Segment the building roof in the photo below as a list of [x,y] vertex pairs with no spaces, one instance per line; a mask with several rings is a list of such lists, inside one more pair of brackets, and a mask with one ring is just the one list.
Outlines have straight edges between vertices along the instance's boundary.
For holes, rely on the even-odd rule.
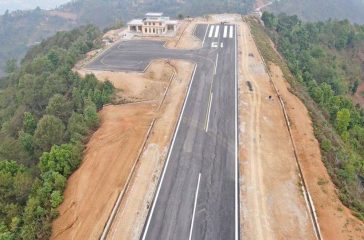
[[148,12],[150,13],[146,13],[145,16],[148,17],[159,17],[163,16],[163,13],[161,12]]
[[135,19],[129,22],[128,21],[128,25],[143,25],[143,20],[141,19]]

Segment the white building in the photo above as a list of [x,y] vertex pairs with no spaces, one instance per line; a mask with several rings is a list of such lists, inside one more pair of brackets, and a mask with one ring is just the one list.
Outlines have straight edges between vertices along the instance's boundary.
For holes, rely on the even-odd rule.
[[165,35],[168,33],[172,33],[176,32],[178,25],[178,21],[174,20],[170,20],[169,16],[164,18],[163,13],[147,13],[143,19],[135,19],[129,22],[128,23],[128,29],[130,32],[143,34],[144,35]]

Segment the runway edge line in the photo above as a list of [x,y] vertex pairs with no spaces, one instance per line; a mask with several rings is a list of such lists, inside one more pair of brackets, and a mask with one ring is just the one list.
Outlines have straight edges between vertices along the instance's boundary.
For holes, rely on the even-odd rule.
[[178,122],[177,126],[175,130],[172,142],[170,146],[168,156],[163,169],[162,175],[159,181],[157,191],[154,198],[153,202],[152,207],[148,215],[146,225],[145,224],[144,229],[141,240],[145,240],[154,210],[159,194],[164,178],[169,162],[175,141],[180,125],[189,96],[190,91],[192,84],[193,84],[196,71],[198,65],[196,64],[194,68],[190,83],[184,102]]

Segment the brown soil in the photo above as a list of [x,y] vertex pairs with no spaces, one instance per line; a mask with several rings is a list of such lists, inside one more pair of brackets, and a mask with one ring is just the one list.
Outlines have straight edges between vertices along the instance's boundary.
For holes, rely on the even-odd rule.
[[[122,90],[120,94],[130,100],[135,98],[152,100],[146,102],[126,104],[115,106],[107,106],[100,112],[101,126],[89,141],[81,167],[69,178],[65,194],[65,200],[59,208],[60,215],[53,223],[52,239],[98,239],[113,207],[119,192],[123,190],[133,168],[152,122],[155,118],[160,119],[156,121],[152,136],[153,142],[147,145],[146,152],[151,152],[151,147],[160,145],[161,152],[167,147],[167,140],[171,135],[177,116],[177,112],[184,97],[184,93],[188,82],[186,77],[191,74],[192,64],[180,61],[165,62],[156,60],[144,74],[130,74],[106,72],[94,72],[102,80],[108,78],[114,83],[116,87]],[[153,174],[142,174],[150,185],[135,188],[143,195],[145,190],[151,191],[153,184]],[[155,171],[156,171],[162,158],[155,160],[154,165],[149,165],[151,161],[145,163]],[[177,74],[170,85],[171,77],[176,70]],[[166,90],[170,86],[165,102],[163,101]],[[132,219],[139,215],[132,215],[127,218]],[[153,94],[147,93],[153,89]],[[84,69],[80,74],[85,74]]]
[[314,135],[311,119],[305,106],[296,96],[289,92],[290,86],[284,78],[280,68],[274,65],[270,65],[270,70],[273,76],[273,80],[276,84],[282,97],[283,97],[291,122],[294,138],[305,178],[308,184],[308,187],[316,208],[321,231],[324,239],[338,239],[342,240],[347,239],[364,239],[364,224],[353,216],[348,208],[343,205],[338,198],[336,189],[329,176],[321,158],[321,154],[319,144]]
[[356,94],[354,95],[354,99],[353,99],[355,103],[360,105],[363,109],[364,107],[364,81],[362,81],[357,90]]
[[80,168],[69,178],[66,190],[64,195],[65,199],[61,206],[59,207],[60,215],[53,223],[53,228],[52,239],[98,239],[120,190],[122,189],[128,177],[132,167],[136,159],[136,155],[143,142],[144,137],[154,116],[152,103],[145,103],[136,105],[107,106],[100,112],[101,122],[101,126],[88,143],[83,162]]
[[152,100],[157,98],[164,94],[165,89],[167,86],[171,77],[172,77],[174,70],[170,63],[163,60],[155,60],[150,66],[145,73],[135,73],[115,72],[105,71],[87,70],[83,69],[78,71],[82,76],[88,73],[93,73],[100,81],[104,81],[108,80],[113,83],[114,86],[121,91],[118,95],[121,98],[126,102],[145,101]]
[[[279,102],[276,97],[269,100],[269,96],[276,96],[263,65],[256,47],[246,24],[240,24],[240,43],[238,44],[243,47],[239,50],[240,64],[240,81],[239,85],[240,99],[240,155],[241,163],[240,167],[241,179],[241,211],[242,235],[247,239],[261,240],[274,239],[315,239],[311,222],[301,190],[293,149]],[[251,83],[253,91],[248,90],[247,80]],[[254,57],[249,57],[249,53],[253,53]]]

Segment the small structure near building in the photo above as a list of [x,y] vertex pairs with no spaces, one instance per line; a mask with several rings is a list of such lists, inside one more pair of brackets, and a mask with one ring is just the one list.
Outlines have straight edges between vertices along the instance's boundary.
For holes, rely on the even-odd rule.
[[166,35],[169,33],[175,33],[178,27],[178,21],[174,20],[170,20],[169,16],[164,18],[163,13],[147,13],[143,19],[135,19],[127,23],[129,32],[135,33],[148,36],[149,35],[159,36],[162,35]]

